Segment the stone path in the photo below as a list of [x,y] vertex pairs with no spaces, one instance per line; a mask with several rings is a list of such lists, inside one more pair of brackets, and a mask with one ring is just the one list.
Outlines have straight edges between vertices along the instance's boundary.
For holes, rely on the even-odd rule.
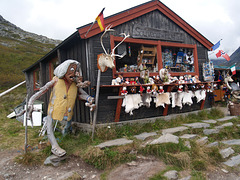
[[[196,142],[201,144],[202,145],[207,145],[208,147],[213,146],[218,146],[219,142],[208,143],[208,139],[207,135],[215,134],[219,133],[224,127],[234,126],[232,122],[227,122],[234,118],[237,118],[237,116],[224,116],[226,117],[214,120],[202,120],[202,122],[183,124],[181,126],[160,130],[162,131],[146,133],[148,132],[133,136],[137,139],[143,141],[142,146],[144,146],[150,144],[156,144],[167,143],[169,142],[178,144],[179,142],[179,138],[187,140],[194,139],[196,139]],[[225,140],[220,142],[230,147],[220,150],[220,153],[225,160],[226,158],[226,160],[223,164],[230,167],[238,166],[240,163],[240,155],[232,156],[235,152],[234,151],[231,147],[233,145],[240,145],[240,139],[234,139],[230,140]],[[113,146],[118,146],[127,144],[132,143],[135,141],[133,140],[129,140],[125,138],[120,138],[122,139],[110,140],[112,141],[107,141],[96,146],[102,149],[103,148]],[[185,134],[178,137],[173,133],[182,132],[190,128],[194,129],[198,128],[202,128],[203,130],[203,134],[207,136],[201,137],[200,135],[194,134]],[[222,124],[214,127],[212,127],[216,124]],[[150,137],[151,137],[150,140],[144,141]],[[236,126],[240,126],[239,124]],[[188,146],[187,143],[186,146]]]

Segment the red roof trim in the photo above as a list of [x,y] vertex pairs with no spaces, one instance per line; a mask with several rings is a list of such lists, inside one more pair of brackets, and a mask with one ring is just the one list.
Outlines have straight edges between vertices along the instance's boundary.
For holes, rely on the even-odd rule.
[[[162,3],[161,2],[157,0],[158,1],[151,1],[142,5],[138,6],[135,8],[127,10],[121,13],[105,19],[104,21],[106,26],[111,23],[113,28],[114,27],[129,21],[135,18],[155,10],[159,10],[160,11],[179,26],[198,41],[204,46],[208,49],[213,46],[213,44],[186,22],[175,13]],[[87,35],[87,37],[85,37],[86,32],[87,32],[91,25],[86,26],[82,28],[79,28],[78,31],[82,39],[89,38],[97,34],[101,33],[100,29],[97,24],[98,23],[95,23],[92,28]]]

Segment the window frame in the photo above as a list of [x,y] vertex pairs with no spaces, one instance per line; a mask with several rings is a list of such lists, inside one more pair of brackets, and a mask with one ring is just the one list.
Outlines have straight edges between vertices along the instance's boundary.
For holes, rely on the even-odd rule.
[[[192,76],[197,75],[199,76],[198,56],[197,55],[197,45],[195,44],[187,44],[170,42],[166,42],[158,40],[150,40],[138,39],[128,38],[123,42],[127,43],[131,43],[156,46],[157,48],[157,56],[158,70],[162,69],[163,68],[162,53],[162,48],[163,46],[172,47],[186,48],[193,49],[194,63],[195,72],[168,72],[172,75],[170,76],[175,76],[192,75]],[[113,78],[115,78],[120,74],[124,77],[138,77],[140,76],[140,72],[117,72],[116,69],[116,62],[114,59],[115,68],[112,69],[112,74]],[[123,38],[118,36],[110,35],[110,41],[111,49],[113,49],[116,43],[120,42]],[[159,72],[151,72],[150,71],[149,76],[154,76],[159,75]]]
[[53,63],[58,63],[58,58],[56,57],[57,58],[53,58],[49,63],[49,80],[53,80],[52,79],[54,76],[53,71],[54,73],[54,69],[53,65],[52,67]]
[[[40,89],[40,88],[39,86],[38,88],[36,84],[38,79],[39,82],[38,83],[40,87],[40,68],[38,66],[37,68],[33,70],[33,87],[34,91],[36,91]],[[38,77],[36,77],[37,75],[38,72]]]

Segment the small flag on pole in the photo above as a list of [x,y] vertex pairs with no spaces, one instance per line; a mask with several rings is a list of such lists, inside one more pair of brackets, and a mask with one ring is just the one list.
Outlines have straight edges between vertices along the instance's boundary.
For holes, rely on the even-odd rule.
[[215,45],[211,47],[212,52],[213,51],[217,49],[218,47],[219,49],[220,43],[221,40],[219,40]]
[[102,32],[105,28],[105,27],[104,21],[103,12],[105,8],[102,9],[102,10],[96,18],[95,20],[97,21],[99,26]]
[[225,58],[228,62],[230,59],[229,55],[222,50],[219,50],[216,54],[216,56],[217,58],[221,57]]
[[236,73],[236,69],[235,65],[234,65],[230,67],[232,74],[233,75],[237,74]]

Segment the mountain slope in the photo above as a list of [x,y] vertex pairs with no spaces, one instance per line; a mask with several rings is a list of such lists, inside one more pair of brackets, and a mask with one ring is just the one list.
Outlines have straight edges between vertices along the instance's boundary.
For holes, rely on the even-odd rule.
[[6,20],[0,15],[0,89],[5,86],[8,87],[17,84],[25,79],[24,73],[21,71],[23,70],[38,60],[53,48],[61,42],[60,40],[56,40],[45,37],[46,36],[39,35],[25,31]]

